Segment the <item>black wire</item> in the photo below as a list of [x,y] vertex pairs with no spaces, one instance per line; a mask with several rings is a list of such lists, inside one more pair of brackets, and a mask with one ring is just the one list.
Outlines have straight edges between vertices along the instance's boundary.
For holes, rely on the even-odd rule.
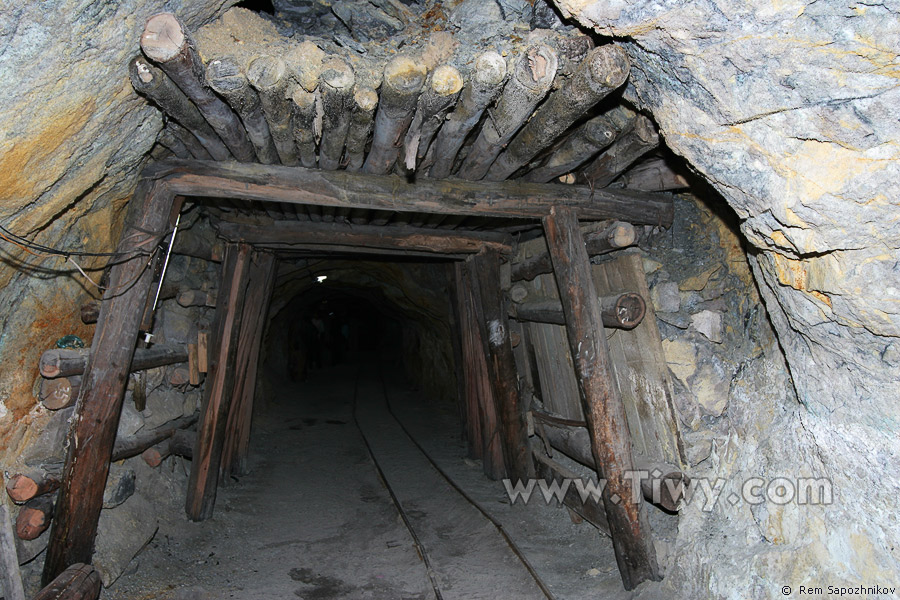
[[62,250],[34,242],[12,232],[0,224],[0,232],[12,239],[4,240],[10,243],[22,246],[30,250],[44,254],[59,256],[66,258],[71,256],[84,257],[112,257],[116,258],[127,256],[149,255],[151,252],[144,250],[135,250],[128,252],[90,252]]

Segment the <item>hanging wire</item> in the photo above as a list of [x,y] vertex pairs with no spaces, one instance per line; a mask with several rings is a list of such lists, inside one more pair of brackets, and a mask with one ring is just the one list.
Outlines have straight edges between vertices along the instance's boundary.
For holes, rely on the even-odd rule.
[[[132,287],[140,278],[143,273],[153,262],[161,248],[160,243],[170,232],[163,232],[153,250],[138,248],[125,252],[93,252],[65,250],[44,245],[30,240],[14,233],[0,224],[0,238],[25,252],[34,256],[55,256],[63,258],[74,266],[77,271],[99,290],[111,293],[108,298],[117,297]],[[86,271],[73,257],[106,257],[114,259],[107,264],[112,264],[120,259],[130,260],[139,256],[149,256],[146,264],[131,281],[114,289],[107,288],[101,285],[88,275]],[[124,241],[142,235],[150,236],[146,241],[137,245],[142,245],[156,237],[157,233],[146,231],[137,231],[122,240]]]

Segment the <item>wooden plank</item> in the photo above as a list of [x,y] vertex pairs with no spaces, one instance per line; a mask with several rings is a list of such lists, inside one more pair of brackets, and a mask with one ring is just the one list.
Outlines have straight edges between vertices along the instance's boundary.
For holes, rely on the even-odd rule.
[[200,372],[199,363],[198,344],[194,343],[187,345],[188,349],[189,381],[190,385],[195,386],[200,385]]
[[70,429],[67,456],[43,572],[43,583],[49,583],[69,565],[81,562],[90,563],[106,480],[130,366],[137,340],[139,323],[153,278],[153,269],[147,269],[148,257],[167,233],[175,195],[159,181],[141,180],[133,196],[117,250],[122,257],[110,268],[109,285],[104,296],[87,366],[77,400],[74,421]]
[[211,517],[214,510],[222,454],[225,442],[225,430],[234,387],[236,352],[249,271],[250,246],[241,244],[228,244],[223,262],[214,330],[214,360],[211,364],[201,409],[201,419],[188,487],[185,509],[189,519],[200,521]]
[[569,206],[577,210],[580,218],[587,220],[617,219],[637,225],[670,226],[674,213],[672,197],[664,194],[645,194],[620,190],[598,189],[571,185],[539,184],[516,181],[498,182],[475,182],[418,178],[413,183],[399,176],[362,174],[340,170],[328,171],[283,166],[169,159],[151,165],[152,176],[165,179],[172,190],[182,195],[266,201],[360,209],[539,219],[547,214],[551,205]]
[[553,207],[543,223],[567,324],[567,335],[579,383],[579,391],[589,431],[595,460],[607,482],[602,495],[618,565],[625,589],[634,589],[641,581],[661,579],[642,498],[633,492],[632,481],[627,475],[634,470],[630,438],[624,407],[612,379],[609,354],[596,291],[592,279],[590,262],[579,226],[576,212],[566,207]]
[[[682,445],[672,402],[673,393],[669,370],[662,350],[661,339],[652,305],[648,303],[646,316],[640,325],[629,331],[618,331],[609,338],[610,354],[618,390],[628,411],[628,422],[633,435],[633,447],[636,461],[639,457],[649,462],[662,462],[681,467],[685,465]],[[639,254],[624,254],[614,260],[591,266],[597,294],[605,294],[612,290],[631,289],[649,299],[649,294],[641,258]],[[635,433],[640,430],[640,439]]]
[[525,411],[519,394],[518,377],[510,338],[507,312],[501,285],[500,254],[492,249],[486,249],[469,262],[473,280],[476,284],[476,295],[480,300],[482,314],[480,320],[484,329],[484,338],[488,369],[495,402],[501,426],[501,438],[507,476],[514,479],[525,480],[533,474],[533,466],[528,453]]
[[199,373],[208,373],[208,344],[209,336],[208,331],[202,329],[198,331],[197,346],[198,358],[197,362]]
[[219,235],[227,240],[244,242],[259,247],[270,247],[286,248],[292,245],[334,245],[416,251],[438,254],[475,254],[485,247],[491,247],[505,254],[512,251],[512,236],[488,232],[444,232],[412,227],[386,227],[344,224],[340,223],[280,222],[264,225],[253,225],[222,222],[218,228]]
[[[539,376],[542,400],[547,409],[570,419],[583,420],[583,412],[573,363],[567,340],[564,326],[549,324],[529,323],[525,326],[535,347],[535,358]],[[553,274],[541,274],[532,281],[524,284],[531,296],[559,299]]]
[[244,305],[236,364],[236,372],[241,374],[235,386],[233,403],[229,416],[225,452],[223,456],[223,476],[233,474],[246,475],[252,416],[256,390],[258,362],[262,338],[265,328],[271,296],[274,285],[276,260],[270,252],[254,252],[253,254],[246,301]]

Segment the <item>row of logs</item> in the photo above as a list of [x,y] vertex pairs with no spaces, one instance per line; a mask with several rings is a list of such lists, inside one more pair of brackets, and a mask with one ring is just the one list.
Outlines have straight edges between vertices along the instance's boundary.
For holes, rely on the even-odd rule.
[[170,118],[158,141],[180,157],[279,164],[331,170],[342,168],[374,174],[415,171],[440,180],[453,174],[468,180],[503,180],[522,174],[527,181],[547,182],[586,164],[584,171],[595,188],[607,185],[636,159],[658,145],[658,137],[650,120],[620,105],[573,128],[580,119],[627,80],[630,65],[624,51],[614,43],[589,49],[574,69],[561,69],[567,58],[554,44],[537,41],[508,61],[492,50],[478,56],[467,80],[453,65],[441,64],[429,72],[423,61],[409,55],[396,55],[384,67],[379,89],[371,87],[371,77],[358,77],[351,65],[340,56],[326,56],[312,44],[303,44],[285,58],[261,54],[245,65],[232,56],[219,56],[203,64],[187,31],[173,14],[163,13],[150,18],[140,41],[144,55],[131,60],[130,75],[134,88],[157,104]]
[[[50,470],[35,470],[28,473],[16,473],[7,482],[6,489],[8,497],[15,503],[21,505],[15,524],[16,535],[23,540],[34,540],[49,528],[52,519],[56,496],[60,483],[57,472]],[[162,426],[152,430],[117,439],[110,461],[114,462],[140,455],[149,466],[156,467],[168,456],[175,455],[191,459],[196,433],[187,429],[195,424],[198,418],[196,414],[171,421]]]

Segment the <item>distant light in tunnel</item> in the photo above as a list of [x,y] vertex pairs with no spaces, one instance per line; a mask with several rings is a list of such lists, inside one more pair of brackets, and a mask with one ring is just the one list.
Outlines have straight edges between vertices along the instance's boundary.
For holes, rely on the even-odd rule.
[[317,282],[320,283],[324,282],[327,278],[327,276],[323,275],[316,277]]

